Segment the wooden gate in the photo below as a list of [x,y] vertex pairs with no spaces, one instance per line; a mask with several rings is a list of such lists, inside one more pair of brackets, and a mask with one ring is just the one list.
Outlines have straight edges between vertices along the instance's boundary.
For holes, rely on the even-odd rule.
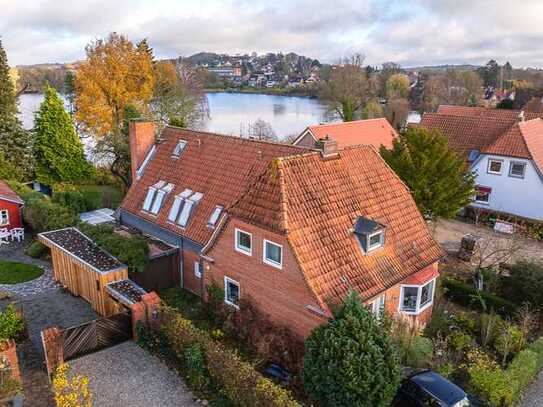
[[129,312],[122,312],[124,313],[115,314],[108,317],[98,319],[76,326],[68,328],[62,331],[64,360],[67,361],[123,342],[131,338],[131,316]]

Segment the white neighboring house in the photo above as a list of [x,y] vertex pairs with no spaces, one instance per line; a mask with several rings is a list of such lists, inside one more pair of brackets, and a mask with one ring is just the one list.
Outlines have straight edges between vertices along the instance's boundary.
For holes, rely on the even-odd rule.
[[[466,156],[472,170],[477,174],[476,183],[476,195],[471,206],[498,212],[510,214],[529,219],[543,221],[543,120],[537,117],[527,121],[521,111],[515,119],[499,117],[496,109],[487,109],[492,117],[482,116],[480,108],[475,115],[467,116],[440,114],[425,114],[421,122],[421,126],[439,130],[448,137],[450,146]],[[506,113],[511,117],[511,111]]]

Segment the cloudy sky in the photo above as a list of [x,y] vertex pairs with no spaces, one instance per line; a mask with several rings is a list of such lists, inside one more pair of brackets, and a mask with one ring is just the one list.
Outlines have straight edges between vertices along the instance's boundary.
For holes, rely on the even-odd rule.
[[334,62],[343,56],[359,51],[366,55],[366,62],[373,64],[394,61],[406,66],[454,63],[482,64],[492,57],[503,63],[508,60],[515,66],[543,66],[543,0],[525,0],[514,2],[507,0],[283,0],[153,0],[0,0],[0,34],[11,65],[51,62],[69,62],[84,58],[84,45],[113,31],[123,33],[135,41],[147,37],[157,57],[173,57],[203,51],[235,53],[256,52],[294,52],[316,58],[324,62]]

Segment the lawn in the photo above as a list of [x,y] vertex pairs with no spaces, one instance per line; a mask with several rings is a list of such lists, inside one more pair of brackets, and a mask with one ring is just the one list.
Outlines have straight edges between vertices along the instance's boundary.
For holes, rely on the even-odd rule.
[[39,277],[43,274],[43,269],[36,266],[23,263],[14,262],[6,261],[0,261],[0,284],[15,284],[24,282],[29,281],[35,279]]

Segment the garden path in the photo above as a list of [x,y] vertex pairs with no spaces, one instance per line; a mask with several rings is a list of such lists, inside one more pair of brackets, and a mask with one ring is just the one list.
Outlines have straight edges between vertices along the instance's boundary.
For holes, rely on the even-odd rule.
[[58,289],[58,284],[53,279],[51,265],[49,262],[39,259],[35,259],[25,254],[25,250],[31,242],[31,238],[21,242],[11,242],[6,245],[0,245],[0,260],[14,261],[34,265],[42,268],[44,272],[39,278],[23,283],[10,285],[6,284],[0,284],[0,291],[7,292],[19,298],[24,298],[47,292],[53,291]]

